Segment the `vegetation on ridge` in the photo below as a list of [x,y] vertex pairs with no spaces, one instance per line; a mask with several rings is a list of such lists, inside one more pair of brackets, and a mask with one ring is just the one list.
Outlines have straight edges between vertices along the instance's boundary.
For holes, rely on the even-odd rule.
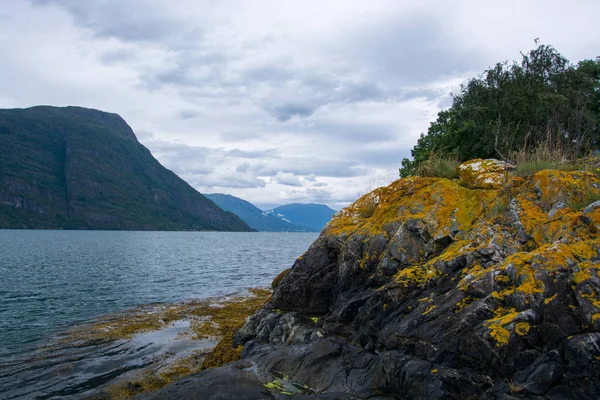
[[433,153],[442,159],[449,158],[464,161],[475,158],[499,158],[516,163],[521,162],[537,149],[543,146],[553,157],[554,165],[565,159],[572,160],[588,154],[590,150],[600,148],[600,58],[593,60],[585,60],[573,65],[550,45],[539,45],[523,56],[520,63],[499,63],[461,87],[459,94],[454,95],[452,107],[440,112],[436,121],[432,122],[427,133],[422,135],[410,153],[414,160],[404,159],[400,171],[402,177],[420,174],[419,166],[431,158]]
[[136,138],[134,132],[119,115],[78,107],[57,107],[39,106],[26,109],[0,110],[0,215],[0,228],[61,229],[191,230],[250,231],[249,227],[234,214],[222,210],[171,171],[162,166]]

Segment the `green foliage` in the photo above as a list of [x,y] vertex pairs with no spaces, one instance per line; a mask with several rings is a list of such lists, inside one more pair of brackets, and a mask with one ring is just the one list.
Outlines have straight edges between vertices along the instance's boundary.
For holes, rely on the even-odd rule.
[[517,151],[529,152],[544,142],[551,151],[559,150],[565,157],[572,158],[582,155],[591,149],[600,147],[600,59],[583,61],[574,66],[551,46],[539,45],[521,58],[521,63],[499,63],[462,86],[459,94],[454,96],[452,106],[438,114],[437,120],[431,123],[427,133],[422,135],[411,151],[413,160],[403,159],[400,173],[402,177],[416,174],[419,164],[427,160],[434,150],[441,156],[455,156],[462,161],[474,158],[497,158],[510,159],[509,153]]

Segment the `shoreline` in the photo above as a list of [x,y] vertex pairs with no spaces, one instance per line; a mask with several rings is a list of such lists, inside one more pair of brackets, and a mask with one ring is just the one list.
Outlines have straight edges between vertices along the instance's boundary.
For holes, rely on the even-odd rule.
[[20,358],[0,366],[0,385],[6,387],[4,393],[8,399],[26,396],[30,398],[45,397],[107,399],[122,399],[158,389],[178,379],[202,370],[207,359],[212,366],[234,360],[240,354],[233,349],[227,354],[217,351],[228,346],[218,345],[223,341],[230,341],[234,331],[245,322],[247,317],[264,304],[272,292],[264,288],[251,288],[245,292],[202,299],[191,299],[175,303],[156,303],[132,308],[97,318],[60,333],[43,345]]

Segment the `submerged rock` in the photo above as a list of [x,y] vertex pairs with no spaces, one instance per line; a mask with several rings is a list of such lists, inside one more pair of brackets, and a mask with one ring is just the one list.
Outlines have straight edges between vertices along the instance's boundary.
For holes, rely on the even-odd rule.
[[[279,278],[271,300],[234,335],[234,346],[243,345],[242,361],[202,373],[147,398],[197,398],[195,393],[207,393],[208,387],[218,388],[220,394],[201,398],[238,399],[265,398],[400,399],[600,399],[600,207],[581,203],[600,196],[600,179],[590,172],[542,171],[527,179],[504,175],[502,186],[443,179],[412,177],[375,190],[337,214],[306,253],[295,262],[289,273]],[[235,387],[244,384],[244,393]]]

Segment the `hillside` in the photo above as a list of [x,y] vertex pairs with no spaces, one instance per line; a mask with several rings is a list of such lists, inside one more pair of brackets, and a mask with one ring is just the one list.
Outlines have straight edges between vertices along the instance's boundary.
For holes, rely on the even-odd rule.
[[162,230],[204,230],[249,231],[249,227],[234,214],[223,211],[168,169],[164,168],[137,139],[133,131],[119,115],[77,107],[60,108],[43,106],[25,109],[0,110],[0,224],[0,228]]
[[333,216],[336,211],[325,205],[319,204],[305,204],[295,203],[274,208],[274,209],[267,211],[267,213],[310,231],[320,232]]
[[195,374],[142,398],[151,399],[280,399],[290,397],[306,399],[598,399],[600,393],[600,169],[592,166],[591,171],[543,170],[526,177],[512,176],[509,165],[495,160],[474,160],[460,166],[460,179],[417,177],[402,179],[368,194],[337,214],[306,253],[275,280],[273,298],[233,336],[233,351],[242,351],[238,362]]
[[214,193],[216,194],[206,194],[205,196],[214,202],[220,207],[237,215],[253,229],[260,231],[275,232],[300,232],[307,231],[307,228],[295,225],[273,215],[264,212],[249,202],[240,198],[231,195]]

